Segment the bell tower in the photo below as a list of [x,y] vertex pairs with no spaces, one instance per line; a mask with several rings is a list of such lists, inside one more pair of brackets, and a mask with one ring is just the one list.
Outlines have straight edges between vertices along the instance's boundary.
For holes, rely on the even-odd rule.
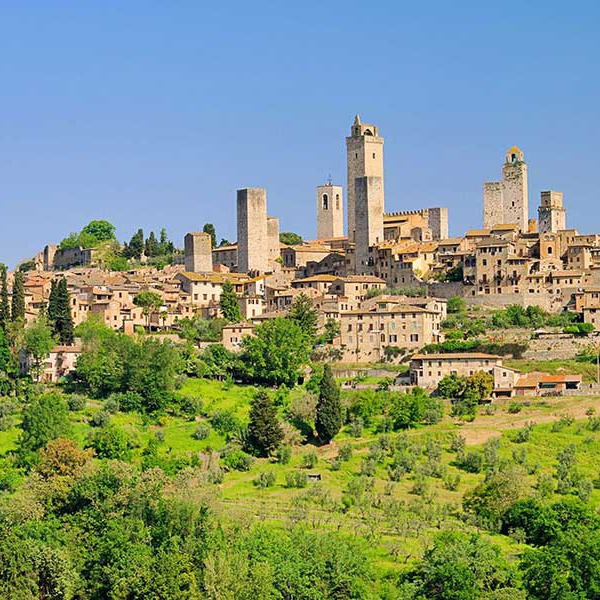
[[380,137],[377,126],[362,123],[358,113],[351,127],[350,136],[346,137],[347,157],[347,211],[348,237],[349,241],[354,241],[357,227],[356,220],[356,193],[355,180],[364,177],[375,177],[380,178],[381,188],[380,192],[382,203],[384,196],[383,181],[384,177],[383,154],[384,138]]

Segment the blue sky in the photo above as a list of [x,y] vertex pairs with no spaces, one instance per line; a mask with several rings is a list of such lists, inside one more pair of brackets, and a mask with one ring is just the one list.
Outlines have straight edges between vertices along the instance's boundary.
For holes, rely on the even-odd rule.
[[96,2],[22,0],[0,5],[0,260],[12,265],[98,217],[115,223],[119,239],[128,239],[138,227],[159,230],[163,225],[179,246],[184,233],[213,221],[220,237],[235,239],[235,189],[242,187],[267,187],[269,213],[280,217],[282,230],[295,230],[308,237],[315,236],[315,187],[331,176],[345,187],[345,138],[356,111],[365,121],[377,124],[386,140],[386,209],[399,210],[440,205],[449,207],[451,234],[481,226],[482,182],[499,178],[505,150],[515,143],[524,150],[530,173],[530,213],[535,217],[541,189],[564,191],[569,224],[584,232],[600,231],[598,195],[600,77],[600,3],[536,1],[518,3],[456,2],[222,2],[137,0]]

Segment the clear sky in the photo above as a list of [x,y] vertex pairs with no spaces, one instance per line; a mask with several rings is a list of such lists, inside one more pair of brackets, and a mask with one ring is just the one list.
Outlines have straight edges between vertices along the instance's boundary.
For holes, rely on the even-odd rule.
[[329,177],[345,186],[345,141],[355,113],[378,126],[385,139],[386,209],[391,211],[441,205],[449,207],[451,234],[482,226],[482,182],[499,179],[505,150],[514,144],[522,148],[529,166],[530,214],[536,217],[541,189],[564,191],[569,224],[584,232],[600,232],[599,190],[600,4],[596,1],[461,2],[445,1],[203,2],[199,0],[60,1],[21,0],[0,5],[0,260],[12,265],[99,217],[115,223],[119,239],[127,241],[137,228],[158,230],[164,225],[179,246],[185,233],[213,221],[219,237],[235,240],[235,189],[243,187],[267,187],[269,214],[280,217],[281,229],[297,231],[308,238],[315,235],[315,188]]

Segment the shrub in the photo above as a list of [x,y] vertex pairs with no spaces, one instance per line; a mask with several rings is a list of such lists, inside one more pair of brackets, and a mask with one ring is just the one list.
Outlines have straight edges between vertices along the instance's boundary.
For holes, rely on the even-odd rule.
[[288,446],[281,446],[277,449],[276,454],[277,462],[281,464],[287,464],[291,461],[292,449]]
[[518,402],[511,402],[508,406],[506,411],[510,414],[516,414],[522,411],[522,404]]
[[74,394],[67,397],[67,401],[68,407],[70,411],[79,411],[84,409],[86,405],[87,399],[84,395]]
[[223,462],[229,469],[241,471],[249,471],[253,460],[251,456],[241,450],[234,450],[226,455],[222,460]]
[[221,410],[215,412],[210,418],[211,424],[218,433],[225,436],[233,433],[240,429],[241,424],[238,418],[231,412],[227,410]]
[[452,491],[456,491],[460,483],[461,479],[460,474],[454,474],[449,473],[444,476],[443,481],[445,489]]
[[271,487],[275,484],[276,477],[275,473],[271,471],[266,472],[260,472],[258,476],[253,480],[253,485],[259,488],[266,488]]
[[288,488],[302,488],[306,487],[308,482],[308,478],[306,473],[302,471],[294,471],[286,473],[285,480],[285,486]]
[[358,438],[362,436],[363,430],[363,419],[360,417],[353,417],[349,424],[349,433],[354,437]]
[[117,413],[120,409],[120,404],[118,399],[113,394],[104,402],[104,410],[109,413],[113,414]]
[[472,473],[478,473],[482,470],[484,462],[484,458],[482,452],[472,451],[468,451],[458,462],[458,466],[465,471]]
[[347,443],[343,443],[345,444],[340,445],[338,452],[338,458],[342,461],[347,461],[351,459],[353,449],[352,448],[351,444]]
[[110,418],[110,414],[106,411],[103,410],[95,413],[90,420],[90,425],[93,427],[102,427],[106,426],[109,422]]
[[317,465],[318,459],[316,452],[312,450],[303,455],[302,462],[303,466],[307,469],[312,469]]
[[197,425],[192,434],[192,437],[197,440],[204,440],[209,436],[211,431],[209,425],[202,423]]
[[530,422],[522,429],[518,431],[515,437],[515,443],[524,443],[529,441],[531,436],[532,430],[533,432],[534,423]]

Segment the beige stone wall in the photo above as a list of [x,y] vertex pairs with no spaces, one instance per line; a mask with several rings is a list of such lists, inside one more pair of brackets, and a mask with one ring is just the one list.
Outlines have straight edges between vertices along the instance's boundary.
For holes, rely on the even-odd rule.
[[343,226],[343,196],[342,187],[336,185],[329,184],[318,186],[316,191],[317,211],[317,239],[323,239],[341,237],[344,235]]
[[268,260],[273,261],[280,257],[280,251],[279,232],[280,230],[278,218],[269,216],[267,220],[268,254]]
[[461,376],[470,376],[479,371],[492,372],[494,367],[502,365],[502,360],[491,356],[488,358],[461,358],[447,359],[433,355],[427,358],[411,361],[411,383],[427,389],[435,389],[443,377],[455,373]]
[[485,229],[490,229],[495,226],[503,223],[503,209],[502,186],[502,182],[488,182],[484,184],[484,216],[483,223]]
[[213,267],[212,262],[212,257],[211,238],[210,234],[202,232],[187,233],[184,238],[185,271],[189,272],[206,273],[212,272]]
[[268,271],[268,259],[269,253],[267,223],[267,207],[266,190],[261,188],[245,188],[237,191],[237,243],[238,263],[237,268],[238,272],[254,272],[263,273]]
[[521,231],[528,232],[528,188],[527,165],[522,159],[515,162],[506,162],[503,167],[503,193],[504,223],[513,223],[519,225]]
[[541,191],[541,197],[540,206],[538,210],[539,222],[539,229],[540,233],[555,233],[566,228],[566,212],[563,206],[563,193],[554,191]]
[[357,274],[370,274],[373,270],[369,262],[369,248],[375,244],[383,241],[383,224],[384,200],[383,179],[379,177],[360,177],[355,179],[356,217],[356,226],[355,237],[356,243],[355,256],[356,264],[355,269]]

